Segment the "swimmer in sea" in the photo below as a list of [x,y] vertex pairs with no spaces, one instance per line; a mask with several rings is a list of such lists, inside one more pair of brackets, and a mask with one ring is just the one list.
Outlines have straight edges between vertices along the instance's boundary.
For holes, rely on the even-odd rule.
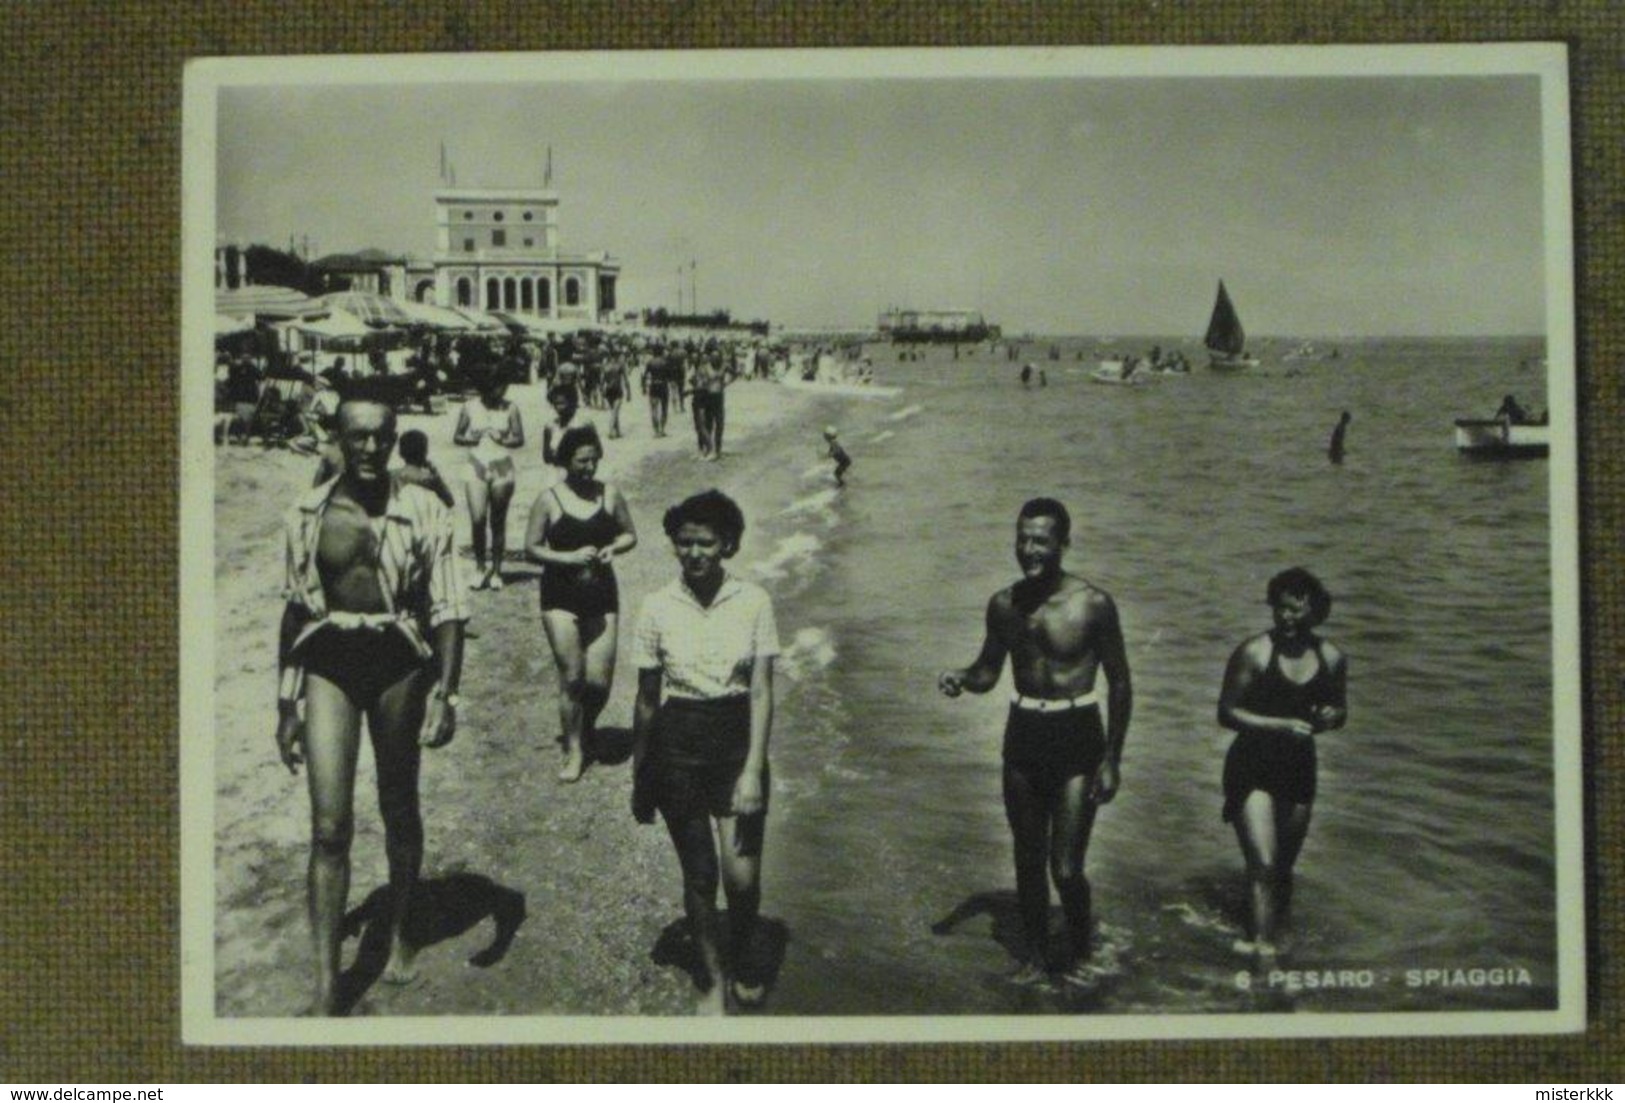
[[1343,462],[1345,451],[1345,439],[1348,426],[1352,419],[1351,413],[1345,409],[1333,430],[1328,445],[1328,458],[1332,464],[1339,465]]
[[1253,926],[1253,942],[1239,942],[1235,948],[1265,960],[1274,958],[1276,926],[1291,900],[1292,871],[1306,837],[1317,784],[1316,733],[1342,728],[1347,721],[1347,659],[1338,647],[1313,632],[1328,617],[1333,599],[1318,579],[1306,569],[1297,566],[1273,576],[1266,589],[1275,627],[1241,643],[1229,658],[1218,705],[1218,723],[1237,733],[1225,758],[1223,819],[1233,825],[1246,862]]
[[852,461],[849,455],[838,441],[837,429],[833,426],[828,426],[824,431],[824,438],[827,443],[827,456],[835,463],[834,476],[837,486],[845,486],[844,474],[850,468]]
[[[1119,785],[1119,764],[1133,706],[1131,675],[1116,607],[1111,596],[1085,579],[1062,570],[1061,559],[1069,544],[1070,518],[1064,506],[1051,498],[1027,501],[1017,516],[1015,552],[1023,577],[989,599],[982,650],[970,667],[946,670],[938,678],[939,691],[950,698],[993,690],[1009,655],[1014,688],[1003,743],[1003,791],[1006,814],[1013,836],[1018,900],[1027,948],[1015,979],[1027,983],[1041,978],[1049,966],[1048,939],[1049,896],[1046,866],[1060,896],[1069,937],[1069,948],[1058,964],[1061,972],[1081,982],[1088,978],[1077,970],[1090,953],[1092,900],[1083,865],[1097,809],[1112,800]],[[1103,722],[1097,673],[1106,679],[1106,715]]]

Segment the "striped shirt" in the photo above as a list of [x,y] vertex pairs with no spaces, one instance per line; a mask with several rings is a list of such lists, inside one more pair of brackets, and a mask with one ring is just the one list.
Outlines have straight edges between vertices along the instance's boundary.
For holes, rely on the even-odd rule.
[[756,584],[727,575],[709,607],[700,605],[681,577],[644,599],[631,644],[635,669],[662,671],[666,693],[673,697],[713,700],[748,694],[755,659],[777,656],[780,648],[772,602],[766,591]]
[[[470,619],[455,551],[453,513],[428,489],[393,482],[379,533],[376,567],[379,587],[387,608],[386,618],[403,633],[418,654],[427,660],[433,653],[427,637],[442,623]],[[330,618],[316,557],[323,522],[337,478],[309,490],[285,516],[286,548],[284,598],[291,605],[302,608],[310,617],[289,650],[293,653]]]

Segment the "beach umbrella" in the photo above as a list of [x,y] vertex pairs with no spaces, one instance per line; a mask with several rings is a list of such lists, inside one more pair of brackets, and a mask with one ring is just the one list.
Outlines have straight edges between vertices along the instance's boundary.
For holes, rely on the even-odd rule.
[[270,285],[256,285],[232,289],[218,289],[215,294],[215,314],[235,317],[245,315],[290,318],[321,311],[321,303],[292,288]]
[[320,315],[292,320],[279,324],[278,328],[292,329],[324,341],[331,340],[359,339],[369,336],[375,331],[364,323],[359,317],[345,310],[333,308]]
[[542,334],[562,335],[576,333],[585,329],[594,328],[594,323],[587,319],[575,318],[559,318],[544,317],[526,320],[532,323],[536,332]]
[[322,296],[320,301],[327,307],[345,311],[371,327],[407,326],[412,324],[413,319],[397,302],[384,296],[365,292],[348,291],[332,293]]
[[474,330],[487,335],[498,334],[507,332],[508,328],[502,321],[490,314],[470,308],[460,307],[454,310],[469,321]]
[[584,319],[562,319],[519,314],[502,311],[492,311],[491,316],[504,323],[507,327],[515,332],[540,337],[576,332],[588,324]]
[[466,331],[474,328],[474,323],[456,311],[427,303],[409,302],[402,302],[397,304],[412,320],[416,324],[447,331]]
[[503,324],[512,334],[520,336],[532,334],[534,331],[524,318],[518,315],[503,311],[491,311],[491,316]]
[[254,322],[252,317],[238,317],[222,314],[215,314],[215,336],[219,338],[249,331],[254,328]]

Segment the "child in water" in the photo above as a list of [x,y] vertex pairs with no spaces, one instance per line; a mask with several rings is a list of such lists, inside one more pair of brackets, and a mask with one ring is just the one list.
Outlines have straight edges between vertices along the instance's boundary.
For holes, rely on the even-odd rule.
[[835,462],[834,478],[838,486],[844,486],[844,474],[850,468],[852,461],[849,455],[839,443],[837,430],[831,425],[825,429],[823,434],[828,446],[827,457]]

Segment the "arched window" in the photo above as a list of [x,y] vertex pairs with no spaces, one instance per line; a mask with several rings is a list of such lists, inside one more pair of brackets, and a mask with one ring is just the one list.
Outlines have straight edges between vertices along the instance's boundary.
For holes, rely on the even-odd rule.
[[538,311],[551,311],[551,287],[550,280],[544,277],[537,280],[537,299]]
[[469,277],[462,277],[457,280],[456,291],[457,305],[463,307],[470,307],[472,303],[472,286]]
[[526,278],[520,282],[520,306],[523,311],[530,312],[534,309],[534,283],[532,279]]
[[512,277],[508,277],[504,282],[504,296],[503,305],[506,310],[515,310],[517,303],[517,289],[516,280]]
[[483,308],[487,310],[500,309],[500,281],[494,277],[490,277],[486,282],[486,296]]
[[576,277],[572,276],[566,278],[564,282],[564,306],[580,306],[580,282]]
[[431,279],[426,279],[420,281],[416,286],[413,293],[413,297],[415,301],[421,303],[428,302],[431,298],[435,282]]

